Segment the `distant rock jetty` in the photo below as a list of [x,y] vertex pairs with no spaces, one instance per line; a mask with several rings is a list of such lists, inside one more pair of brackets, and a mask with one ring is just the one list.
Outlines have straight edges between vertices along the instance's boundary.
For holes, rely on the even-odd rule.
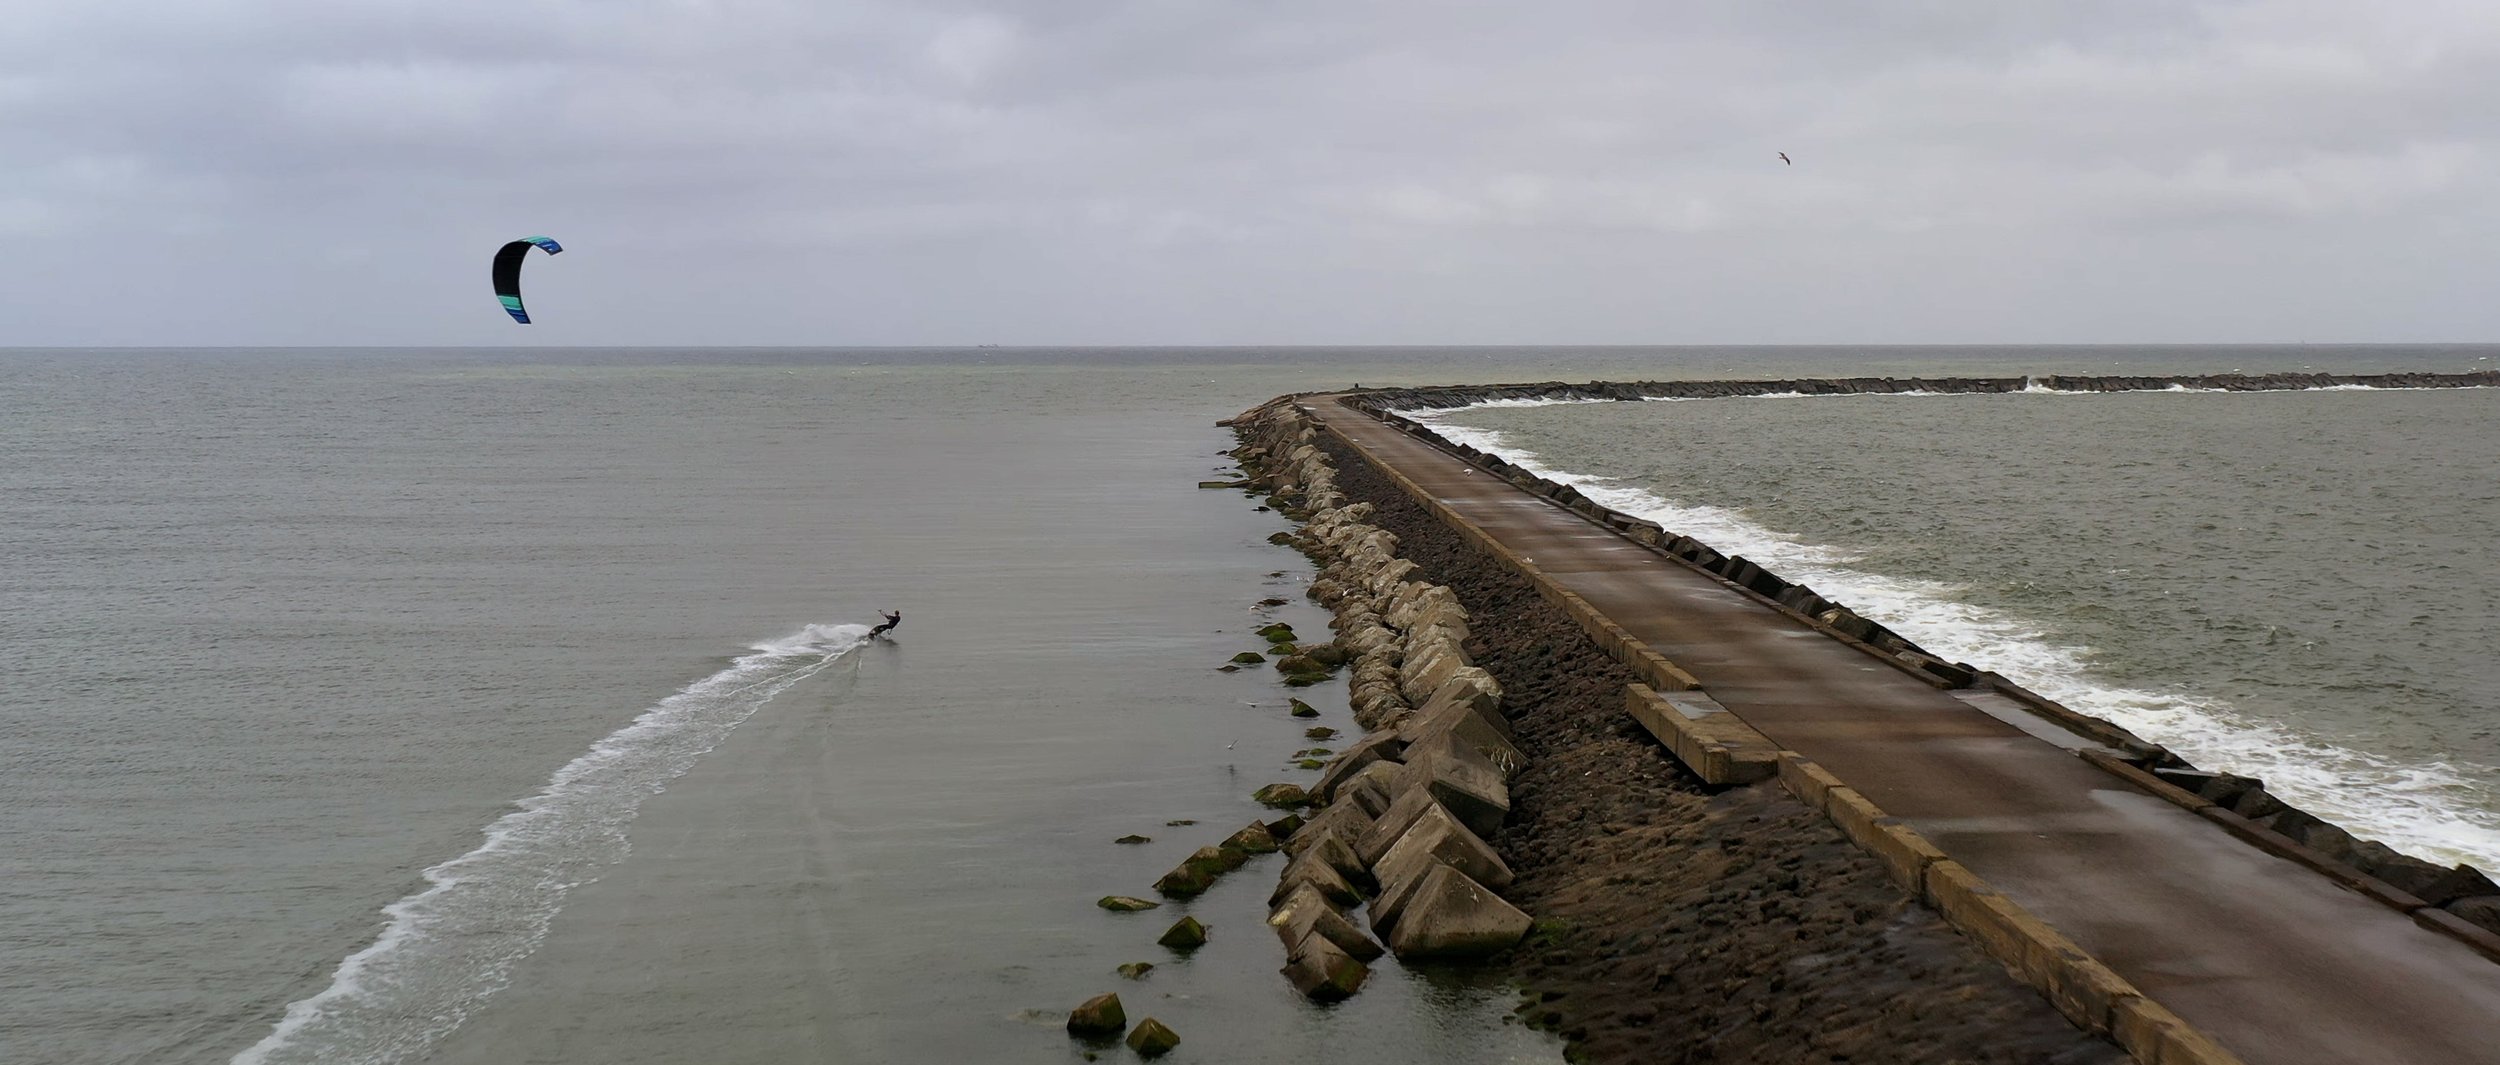
[[2500,370],[2459,373],[2410,372],[2368,375],[2293,373],[2156,376],[2035,375],[2004,377],[1817,378],[1707,381],[1555,382],[1492,385],[1464,385],[1366,390],[1348,396],[1348,404],[1373,413],[1403,410],[1453,409],[1491,402],[1640,401],[1654,399],[1706,399],[1777,395],[1958,394],[2199,390],[2239,392],[2285,391],[2342,388],[2410,389],[2500,387]]

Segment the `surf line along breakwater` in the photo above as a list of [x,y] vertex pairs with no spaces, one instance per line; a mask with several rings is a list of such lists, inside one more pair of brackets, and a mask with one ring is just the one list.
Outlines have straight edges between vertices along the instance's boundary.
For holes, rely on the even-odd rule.
[[1327,803],[1286,842],[1295,855],[1276,894],[1288,976],[1302,993],[1325,1001],[1360,988],[1361,964],[1381,953],[1356,921],[1380,933],[1402,960],[1477,955],[1526,937],[1508,956],[1532,995],[1524,1019],[1567,1036],[1577,1061],[1790,1060],[2033,1062],[2119,1061],[2121,1052],[2071,1026],[1900,888],[1816,812],[1759,788],[1720,793],[1677,769],[1620,710],[1630,673],[1516,576],[1465,553],[1455,536],[1361,463],[1340,463],[1309,418],[1284,401],[1231,420],[1244,444],[1234,452],[1273,504],[1306,525],[1286,541],[1323,563],[1311,595],[1335,611],[1339,643],[1354,655],[1349,696],[1366,736],[1332,762],[1313,791]]
[[[1789,591],[1745,571],[1742,561],[1668,553],[1699,547],[1563,495],[1563,490],[1318,397],[1306,404],[1330,444],[1373,466],[1478,553],[1496,557],[1647,680],[1631,704],[1706,774],[1772,774],[1878,856],[1895,879],[1948,917],[2085,1027],[2106,1031],[2144,1060],[2187,1060],[2202,1031],[2248,1060],[2489,1060],[2496,969],[2468,948],[2490,945],[2453,899],[2443,906],[2321,856],[2174,785],[2231,788],[2228,778],[2187,773],[2140,739],[2023,701],[2020,690],[1957,662],[1932,670],[1862,638],[1847,638],[1773,596]],[[1408,403],[1409,395],[1357,397],[1356,403]]]

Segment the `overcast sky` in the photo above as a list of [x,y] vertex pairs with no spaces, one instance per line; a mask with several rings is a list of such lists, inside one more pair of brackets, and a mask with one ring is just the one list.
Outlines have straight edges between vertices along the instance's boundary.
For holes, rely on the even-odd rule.
[[[2486,0],[2029,3],[2025,0],[1366,2],[1362,0],[0,0],[0,344],[965,344],[2073,342],[2500,340],[2500,4]],[[534,326],[514,326],[491,298],[487,262],[502,241],[541,232],[568,248],[526,270]]]

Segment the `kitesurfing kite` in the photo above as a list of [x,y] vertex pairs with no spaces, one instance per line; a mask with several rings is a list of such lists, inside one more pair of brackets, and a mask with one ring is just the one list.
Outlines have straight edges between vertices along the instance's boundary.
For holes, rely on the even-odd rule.
[[543,249],[550,255],[559,253],[563,250],[556,240],[543,236],[532,236],[508,243],[499,250],[493,262],[493,282],[496,293],[504,308],[518,324],[530,324],[519,290],[519,274],[524,257],[533,246]]

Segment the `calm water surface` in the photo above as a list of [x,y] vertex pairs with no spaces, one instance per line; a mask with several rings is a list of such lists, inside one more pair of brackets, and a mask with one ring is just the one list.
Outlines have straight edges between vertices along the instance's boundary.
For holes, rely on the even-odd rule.
[[[1260,812],[1244,799],[1307,743],[1271,679],[1209,669],[1249,643],[1256,599],[1294,598],[1279,615],[1317,632],[1299,558],[1262,541],[1284,524],[1235,493],[1197,491],[1230,441],[1212,422],[1281,392],[1377,383],[1802,374],[2472,368],[2490,349],[1473,349],[1149,351],[0,351],[0,1060],[42,1062],[1049,1060],[1079,1049],[1056,1030],[1073,1002],[1113,989],[1179,1030],[1191,1060],[1538,1061],[1555,1047],[1503,1023],[1508,994],[1496,986],[1384,969],[1351,1003],[1320,1010],[1284,987],[1272,938],[1257,923],[1271,870],[1252,869],[1192,905],[1216,941],[1192,959],[1151,944],[1179,908],[1117,918],[1091,906],[1102,893],[1137,893],[1188,851]],[[2090,600],[2067,588],[2184,533],[2212,560],[2283,538],[2305,550],[2362,535],[2338,524],[2287,533],[2082,401],[1517,412],[1488,426],[1662,497],[1727,509],[1806,544],[1845,545],[1855,571],[1951,586],[1948,597],[2083,647],[2093,683],[2226,705],[2249,727],[2398,762],[2436,754],[2469,778],[2491,741],[2489,674],[2449,668],[2478,616],[2490,557],[2435,553],[2460,539],[2485,542],[2481,496],[2442,475],[2487,439],[2472,397],[2369,397],[2259,421],[2321,434],[2333,470],[2259,498],[2335,518],[2377,515],[2363,540],[2340,555],[2385,578],[2374,598],[2248,574],[2199,614],[2151,594]],[[2060,435],[2094,462],[1953,465],[1963,447],[1918,448],[1916,424],[2032,443]],[[2220,403],[2186,420],[2255,470],[2303,440],[2256,446]],[[1930,509],[1867,488],[1879,466],[1930,497],[2030,500]],[[1845,448],[1779,444],[1883,428],[1901,470]],[[2354,628],[2448,651],[2342,656]],[[903,609],[894,644],[858,645],[876,609]],[[1951,553],[1887,548],[1886,531],[1950,538]],[[1133,959],[1162,967],[1125,985],[1110,970]],[[2164,525],[2109,510],[2150,499]],[[2149,576],[2102,578],[2125,587],[2173,587]]]

